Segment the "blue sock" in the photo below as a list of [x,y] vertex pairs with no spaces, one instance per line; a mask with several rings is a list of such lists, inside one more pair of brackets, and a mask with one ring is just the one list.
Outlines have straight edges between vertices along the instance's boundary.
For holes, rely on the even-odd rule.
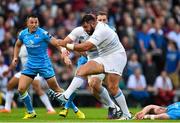
[[71,106],[71,102],[72,101],[68,100],[65,105],[64,107],[65,109],[69,109]]
[[20,99],[22,99],[23,103],[24,103],[26,108],[27,108],[27,112],[30,113],[34,112],[34,110],[32,104],[31,98],[28,93],[27,90],[24,94],[20,94]]
[[71,101],[71,107],[75,113],[78,112],[79,109],[77,108],[73,101]]
[[73,102],[74,99],[76,95],[76,93],[73,93],[69,98],[67,103],[65,104],[64,108],[67,109],[71,108],[75,111],[73,112],[76,112],[78,111],[78,109]]

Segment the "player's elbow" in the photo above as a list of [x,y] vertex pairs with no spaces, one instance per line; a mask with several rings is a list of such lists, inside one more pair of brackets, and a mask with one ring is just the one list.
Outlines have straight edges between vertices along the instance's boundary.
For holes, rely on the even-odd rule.
[[91,49],[91,47],[90,46],[86,46],[82,48],[84,49],[82,50],[87,51]]
[[88,51],[93,48],[94,45],[92,43],[88,42],[84,44],[86,45],[83,46],[84,51]]

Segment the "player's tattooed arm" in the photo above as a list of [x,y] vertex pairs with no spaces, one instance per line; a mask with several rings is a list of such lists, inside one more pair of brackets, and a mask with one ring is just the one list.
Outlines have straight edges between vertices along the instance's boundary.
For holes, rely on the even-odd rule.
[[69,44],[69,42],[66,46],[66,48],[72,50],[80,52],[84,52],[89,50],[93,48],[94,46],[95,45],[88,41],[85,42],[80,44]]

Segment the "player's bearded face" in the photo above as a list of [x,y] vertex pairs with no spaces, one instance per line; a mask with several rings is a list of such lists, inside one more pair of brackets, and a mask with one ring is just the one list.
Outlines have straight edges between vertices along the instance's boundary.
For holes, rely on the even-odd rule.
[[39,25],[39,23],[38,18],[34,18],[30,17],[27,21],[27,26],[30,32],[32,32],[36,31],[36,30]]
[[93,25],[89,23],[85,23],[83,26],[84,30],[89,34],[87,35],[92,35],[94,31],[94,29]]

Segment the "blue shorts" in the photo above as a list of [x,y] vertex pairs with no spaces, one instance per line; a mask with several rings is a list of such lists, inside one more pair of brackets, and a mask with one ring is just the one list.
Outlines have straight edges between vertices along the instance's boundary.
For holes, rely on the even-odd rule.
[[35,75],[35,76],[39,73],[40,76],[46,79],[50,78],[56,75],[55,74],[55,73],[52,67],[50,65],[49,67],[39,68],[31,68],[27,67],[23,70],[21,72],[22,74],[29,75]]
[[78,59],[77,63],[77,67],[79,67],[84,64],[88,61],[87,58],[88,57],[82,56]]

